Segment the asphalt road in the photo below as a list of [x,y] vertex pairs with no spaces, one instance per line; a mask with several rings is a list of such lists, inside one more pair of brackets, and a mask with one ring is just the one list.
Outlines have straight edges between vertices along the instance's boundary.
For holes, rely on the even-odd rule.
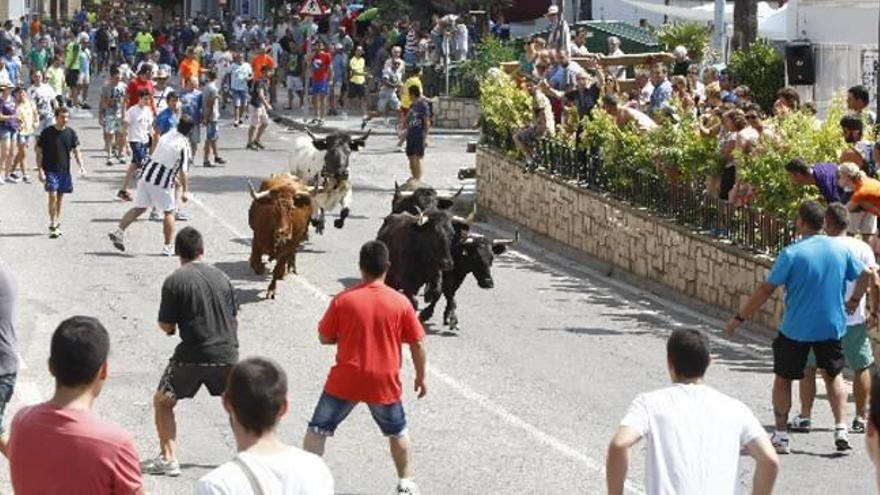
[[[700,327],[711,333],[715,358],[707,382],[749,404],[764,424],[773,422],[770,404],[771,362],[767,345],[746,335],[730,342],[721,335],[719,322],[590,270],[526,241],[494,263],[495,289],[482,290],[470,279],[459,293],[460,332],[445,332],[437,319],[428,326],[428,396],[420,401],[412,397],[412,366],[404,365],[405,404],[414,446],[414,477],[425,494],[516,493],[602,493],[605,447],[634,394],[666,385],[665,338],[676,326]],[[16,271],[22,290],[18,321],[24,367],[7,422],[20,406],[49,398],[53,384],[46,368],[50,335],[60,320],[73,314],[97,315],[112,332],[111,375],[97,404],[97,413],[131,431],[143,458],[157,454],[157,442],[152,421],[151,394],[177,340],[161,333],[155,325],[162,279],[177,267],[177,260],[161,257],[161,225],[143,220],[129,228],[126,254],[115,251],[106,236],[129,205],[112,200],[125,168],[104,166],[96,118],[77,114],[71,124],[80,134],[89,173],[64,202],[64,238],[49,240],[43,194],[37,184],[0,186],[0,254]],[[396,153],[390,137],[374,136],[351,165],[356,189],[352,213],[343,231],[331,228],[322,236],[313,235],[298,257],[299,274],[281,282],[277,300],[263,300],[268,278],[253,275],[248,265],[249,245],[247,178],[256,180],[287,167],[287,145],[292,135],[273,124],[264,142],[271,148],[261,153],[244,150],[245,130],[222,127],[221,154],[230,162],[225,168],[193,170],[190,224],[204,232],[208,259],[226,272],[234,282],[242,305],[240,320],[241,356],[264,355],[280,361],[289,373],[291,410],[279,431],[288,442],[300,444],[335,351],[316,342],[316,325],[330,296],[357,282],[357,248],[375,234],[390,205],[393,183],[409,176],[404,155]],[[871,493],[872,476],[861,437],[854,437],[855,451],[839,457],[833,450],[830,413],[824,401],[816,404],[817,433],[793,436],[793,454],[784,458],[777,493]],[[234,442],[220,402],[204,393],[178,406],[179,455],[185,473],[180,478],[147,477],[145,486],[153,494],[190,493],[196,479],[233,456]],[[329,442],[326,457],[340,493],[390,493],[397,482],[386,444],[364,407],[359,407]],[[468,138],[437,136],[428,150],[426,182],[454,189],[456,168],[473,163],[473,155],[463,153]],[[633,452],[630,493],[642,493],[644,450],[638,446]],[[742,457],[742,486],[750,484],[753,461]],[[0,492],[10,493],[5,465],[0,468]],[[477,228],[493,234],[494,226],[480,224]]]

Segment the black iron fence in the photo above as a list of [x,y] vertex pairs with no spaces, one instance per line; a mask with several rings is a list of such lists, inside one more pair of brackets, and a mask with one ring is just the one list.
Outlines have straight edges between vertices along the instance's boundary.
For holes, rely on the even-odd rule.
[[[795,239],[796,229],[793,221],[775,212],[769,212],[750,206],[737,207],[708,193],[704,182],[691,182],[649,170],[623,166],[603,166],[600,151],[545,140],[540,142],[532,163],[520,162],[524,173],[544,172],[582,188],[588,189],[688,227],[704,235],[727,240],[732,244],[748,251],[774,256]],[[483,143],[504,150],[513,150],[511,137],[508,132],[483,125]]]

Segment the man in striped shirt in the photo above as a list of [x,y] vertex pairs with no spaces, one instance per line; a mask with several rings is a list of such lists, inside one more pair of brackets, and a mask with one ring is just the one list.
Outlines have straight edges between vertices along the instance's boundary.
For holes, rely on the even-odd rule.
[[175,130],[162,135],[147,162],[140,172],[134,206],[122,218],[117,229],[108,235],[117,250],[125,251],[124,230],[149,208],[153,207],[164,212],[163,226],[164,240],[163,255],[174,256],[174,247],[172,241],[175,230],[175,185],[179,184],[182,192],[181,201],[186,203],[188,186],[187,169],[191,155],[189,136],[194,126],[194,120],[188,115],[182,115]]

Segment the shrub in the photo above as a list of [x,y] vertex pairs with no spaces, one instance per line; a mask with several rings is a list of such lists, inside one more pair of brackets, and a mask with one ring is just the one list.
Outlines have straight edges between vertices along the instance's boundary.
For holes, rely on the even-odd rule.
[[455,70],[459,79],[458,90],[454,96],[473,98],[479,97],[478,90],[481,82],[491,68],[496,68],[503,62],[517,61],[518,51],[513,42],[503,42],[489,36],[476,46],[476,52],[475,57],[457,66]]
[[760,105],[765,112],[769,113],[775,99],[776,91],[785,85],[784,72],[784,61],[781,55],[777,52],[765,40],[759,40],[747,49],[734,51],[730,58],[728,65],[732,72],[737,84],[743,84],[748,86],[752,92],[753,100]]
[[496,70],[497,77],[484,77],[480,84],[480,95],[483,125],[488,127],[505,138],[510,138],[514,132],[526,126],[530,122],[532,98],[527,91],[514,85],[510,77]]
[[669,52],[679,45],[683,45],[688,51],[689,57],[695,62],[701,62],[711,49],[710,40],[710,36],[711,32],[709,28],[699,23],[681,23],[677,24],[668,24],[660,27],[655,33],[656,37],[664,45]]

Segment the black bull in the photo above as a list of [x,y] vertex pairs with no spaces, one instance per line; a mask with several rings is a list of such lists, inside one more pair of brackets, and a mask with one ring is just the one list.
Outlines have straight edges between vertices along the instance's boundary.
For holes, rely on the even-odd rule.
[[[480,235],[470,233],[470,226],[474,218],[473,212],[468,218],[450,217],[452,235],[447,243],[445,235],[448,231],[445,226],[438,228],[441,217],[438,212],[446,212],[457,194],[451,198],[438,196],[435,190],[428,188],[420,188],[410,194],[402,193],[396,188],[392,211],[381,231],[378,238],[390,246],[392,266],[388,279],[389,286],[404,292],[416,308],[415,296],[419,289],[425,284],[425,301],[428,305],[420,314],[420,320],[425,321],[431,318],[442,293],[447,302],[443,320],[444,324],[455,330],[458,322],[455,297],[457,291],[467,276],[473,274],[480,288],[489,289],[495,287],[490,268],[495,256],[504,253],[509,246],[519,239],[507,240],[501,239],[491,240]],[[409,211],[407,218],[425,218],[425,225],[404,234],[405,229],[390,226],[389,219],[394,219],[395,224],[402,223],[401,216]],[[452,259],[451,269],[438,268],[440,264],[440,248],[447,246]],[[399,236],[418,238],[419,243],[401,242]],[[419,217],[419,211],[427,211],[426,215]]]

